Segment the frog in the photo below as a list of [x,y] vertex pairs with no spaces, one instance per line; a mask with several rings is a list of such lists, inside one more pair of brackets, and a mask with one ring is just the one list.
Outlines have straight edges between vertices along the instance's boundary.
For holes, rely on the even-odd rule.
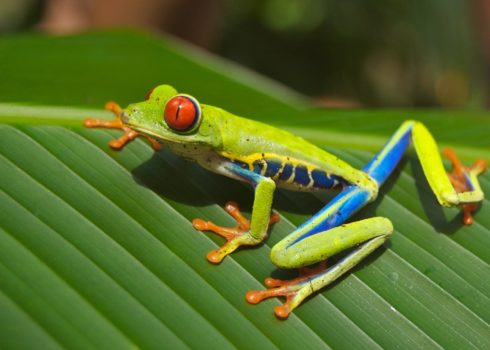
[[[332,200],[309,219],[271,248],[270,259],[279,269],[300,269],[299,277],[283,280],[269,277],[265,281],[266,289],[246,292],[246,300],[254,305],[269,297],[284,297],[286,302],[274,308],[275,316],[284,320],[309,296],[321,290],[351,270],[393,236],[393,223],[387,218],[378,216],[352,221],[348,220],[362,208],[376,199],[382,186],[398,166],[406,150],[413,145],[424,175],[438,203],[444,207],[460,206],[463,212],[463,225],[473,223],[473,214],[485,196],[477,178],[488,166],[487,160],[477,159],[471,167],[464,166],[451,148],[442,152],[452,162],[453,172],[446,172],[436,141],[425,125],[417,120],[405,120],[383,146],[363,168],[357,169],[335,155],[289,132],[258,121],[237,116],[221,108],[201,103],[193,96],[178,92],[173,86],[162,84],[150,90],[143,101],[130,104],[124,109],[114,102],[107,103],[106,108],[115,114],[115,120],[95,119],[84,119],[84,125],[91,128],[98,127],[122,129],[124,134],[108,144],[118,151],[137,137],[145,137],[157,152],[163,145],[181,157],[194,161],[207,170],[249,184],[255,192],[250,219],[243,215],[237,203],[230,201],[224,207],[237,223],[236,227],[223,227],[202,219],[195,219],[191,222],[196,230],[215,232],[227,242],[207,254],[208,261],[216,265],[237,249],[244,246],[255,246],[264,242],[271,226],[281,217],[271,209],[276,188],[304,192],[337,190]],[[334,256],[341,257],[331,266],[326,266],[326,260]]]

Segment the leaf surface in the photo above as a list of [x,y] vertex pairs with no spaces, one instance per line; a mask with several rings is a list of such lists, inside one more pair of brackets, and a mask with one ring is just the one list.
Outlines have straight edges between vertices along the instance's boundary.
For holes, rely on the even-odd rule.
[[[121,152],[111,151],[106,143],[118,133],[114,131],[81,128],[82,117],[111,117],[99,107],[112,98],[123,104],[141,100],[148,88],[167,82],[207,103],[290,130],[361,168],[405,118],[423,120],[441,144],[454,147],[466,162],[490,157],[490,120],[487,112],[420,110],[316,110],[306,99],[256,75],[170,40],[132,32],[97,32],[77,36],[54,38],[32,35],[0,39],[0,188],[0,347],[87,348],[204,348],[381,348],[489,348],[490,292],[490,204],[487,198],[476,215],[474,226],[461,226],[458,210],[438,208],[413,152],[408,152],[398,170],[383,188],[377,201],[360,212],[354,219],[378,215],[392,219],[396,230],[391,240],[353,271],[300,306],[286,322],[275,319],[271,309],[280,302],[272,299],[252,307],[243,298],[247,290],[263,288],[262,280],[269,275],[293,276],[275,269],[268,257],[271,247],[331,199],[331,194],[301,194],[278,190],[274,204],[282,219],[273,229],[266,243],[254,249],[242,249],[216,267],[206,263],[205,253],[223,243],[218,237],[194,231],[190,222],[195,216],[230,225],[234,224],[221,207],[229,199],[237,200],[248,213],[253,199],[251,190],[240,183],[210,173],[166,151],[155,153],[142,139],[132,143]],[[490,193],[490,172],[481,177],[483,191]]]

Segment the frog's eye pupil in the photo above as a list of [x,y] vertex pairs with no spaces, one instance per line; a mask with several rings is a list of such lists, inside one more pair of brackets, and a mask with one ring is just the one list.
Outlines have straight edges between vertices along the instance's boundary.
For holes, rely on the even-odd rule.
[[165,121],[170,128],[177,131],[186,131],[191,129],[198,122],[200,115],[200,108],[196,100],[189,96],[183,95],[179,95],[172,98],[166,103],[164,111],[164,117]]

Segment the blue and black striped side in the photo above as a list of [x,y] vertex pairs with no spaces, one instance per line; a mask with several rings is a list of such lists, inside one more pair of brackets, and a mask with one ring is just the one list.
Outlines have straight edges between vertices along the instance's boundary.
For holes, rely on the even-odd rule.
[[290,184],[295,184],[301,187],[320,189],[329,189],[334,187],[342,181],[338,177],[331,175],[320,169],[309,170],[307,166],[303,164],[294,165],[290,162],[283,163],[280,159],[261,158],[256,160],[251,164],[238,160],[233,160],[232,162],[242,168],[250,170],[256,174],[275,179]]
[[258,159],[253,162],[252,167],[253,172],[263,175],[263,176],[272,178],[276,176],[280,171],[282,167],[282,163],[278,160],[274,159]]
[[290,163],[286,163],[283,168],[278,178],[278,179],[282,181],[286,181],[290,179],[294,171],[294,166]]
[[313,180],[313,186],[314,188],[325,189],[329,189],[334,187],[340,183],[339,178],[335,176],[331,175],[329,175],[324,171],[319,169],[315,169],[311,171],[311,176]]

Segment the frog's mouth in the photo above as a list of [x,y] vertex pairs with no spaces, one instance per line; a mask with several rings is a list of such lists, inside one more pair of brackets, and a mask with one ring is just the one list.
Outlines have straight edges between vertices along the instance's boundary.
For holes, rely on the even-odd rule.
[[131,121],[134,121],[129,114],[123,111],[120,115],[120,118],[123,124],[127,127],[139,133],[156,139],[160,139],[157,134],[151,131],[147,128],[143,126],[133,122]]
[[173,144],[190,143],[188,139],[186,143],[182,138],[173,137],[167,133],[158,133],[148,127],[131,122],[131,119],[129,115],[123,113],[121,116],[121,120],[125,126],[131,129],[140,134],[152,139],[157,140],[161,143],[168,144]]

